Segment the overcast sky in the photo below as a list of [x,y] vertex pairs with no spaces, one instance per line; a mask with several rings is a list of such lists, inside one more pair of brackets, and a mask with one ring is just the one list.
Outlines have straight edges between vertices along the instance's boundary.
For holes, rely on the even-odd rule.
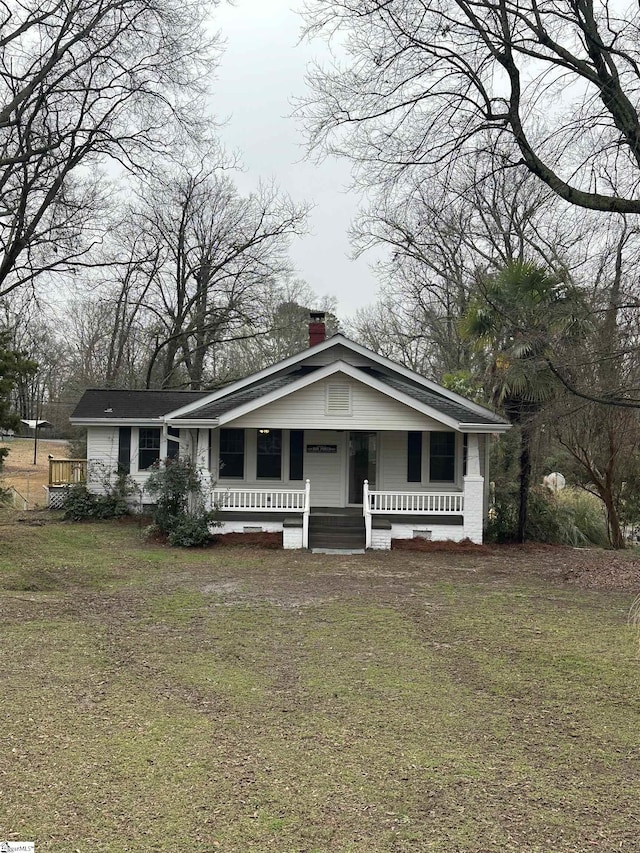
[[295,10],[298,0],[236,0],[236,6],[223,5],[216,10],[215,21],[226,41],[226,47],[214,86],[213,109],[219,118],[231,116],[220,132],[227,149],[239,149],[246,171],[236,179],[241,191],[247,192],[255,187],[259,178],[275,179],[280,188],[290,194],[295,201],[308,201],[315,205],[310,221],[311,234],[293,243],[292,257],[301,278],[305,279],[317,294],[329,293],[337,297],[341,319],[375,300],[377,283],[370,268],[374,256],[351,260],[347,230],[357,210],[358,198],[346,190],[349,180],[349,163],[332,160],[316,165],[305,159],[304,142],[296,122],[290,117],[292,96],[303,94],[305,68],[310,59],[322,50],[322,45],[298,44],[302,20]]

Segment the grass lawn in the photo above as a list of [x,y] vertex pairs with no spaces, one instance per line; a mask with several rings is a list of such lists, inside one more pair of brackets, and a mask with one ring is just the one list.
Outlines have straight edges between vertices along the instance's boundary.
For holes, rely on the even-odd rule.
[[640,847],[640,651],[638,631],[627,624],[633,593],[582,587],[572,581],[575,565],[607,564],[601,553],[553,549],[452,553],[395,552],[346,557],[241,548],[186,552],[143,543],[136,524],[18,524],[8,519],[0,528],[0,681],[0,839],[36,841],[36,851],[136,851],[323,853],[355,851],[519,851],[637,851]]

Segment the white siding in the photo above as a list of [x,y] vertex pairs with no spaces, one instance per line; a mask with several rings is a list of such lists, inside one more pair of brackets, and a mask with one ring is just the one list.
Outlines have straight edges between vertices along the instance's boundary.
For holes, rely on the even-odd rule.
[[[441,491],[446,491],[450,489],[462,489],[463,447],[463,437],[461,433],[456,433],[456,472],[455,483],[429,483],[429,437],[428,433],[423,434],[422,457],[422,482],[407,483],[407,432],[387,432],[382,434],[379,467],[379,483],[376,487],[382,491],[398,490],[405,491],[422,491],[426,490]],[[442,425],[436,425],[436,430],[443,430]]]
[[87,459],[93,462],[104,466],[107,468],[113,468],[117,466],[118,461],[119,431],[118,427],[106,427],[89,427],[87,431]]
[[[93,491],[103,491],[100,481],[108,471],[115,472],[118,465],[119,441],[119,426],[87,427],[87,458],[90,464],[93,463],[95,476],[90,484]],[[193,455],[193,449],[196,445],[198,449],[197,463],[206,467],[208,447],[208,430],[190,430],[182,429],[181,434],[180,455]],[[141,488],[150,474],[148,470],[138,471],[139,445],[139,428],[134,426],[131,430],[130,463],[130,477]],[[167,455],[167,442],[161,432],[160,459],[165,459]]]
[[407,432],[392,432],[383,434],[379,443],[380,447],[378,466],[378,481],[376,488],[382,491],[398,489],[399,490],[420,491],[420,483],[407,484]]
[[[341,433],[329,431],[310,431],[305,431],[304,440],[304,473],[311,483],[311,506],[344,506],[346,502],[346,456],[345,452],[346,438],[346,433]],[[337,453],[307,453],[307,446],[316,444],[337,445]]]
[[[315,383],[226,424],[229,427],[262,427],[304,429],[318,428],[375,431],[380,430],[421,430],[444,429],[441,423],[418,412],[406,405],[343,374],[338,374]],[[348,385],[351,389],[351,415],[326,415],[327,385],[333,385],[337,383]]]
[[105,427],[88,427],[87,434],[88,487],[93,493],[100,493],[105,491],[105,477],[117,468],[118,460],[119,436],[119,427]]

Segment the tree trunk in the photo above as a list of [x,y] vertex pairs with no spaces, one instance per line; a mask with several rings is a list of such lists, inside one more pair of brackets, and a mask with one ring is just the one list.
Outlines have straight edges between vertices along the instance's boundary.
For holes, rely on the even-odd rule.
[[528,502],[531,474],[531,462],[530,453],[531,435],[528,427],[521,426],[520,482],[519,497],[518,526],[518,533],[517,537],[519,542],[525,542],[526,536],[526,529],[528,513]]
[[608,538],[613,549],[620,550],[624,549],[626,545],[620,522],[616,505],[610,484],[606,483],[603,487],[599,489],[600,495],[605,505],[606,513]]

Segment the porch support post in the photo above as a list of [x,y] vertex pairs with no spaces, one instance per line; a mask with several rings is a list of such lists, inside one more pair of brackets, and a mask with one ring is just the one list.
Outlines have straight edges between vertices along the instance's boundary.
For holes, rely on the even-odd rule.
[[366,478],[363,485],[363,511],[365,526],[365,548],[367,549],[371,547],[372,535],[372,519],[370,506],[369,489],[369,484]]
[[482,544],[483,527],[484,479],[480,473],[479,441],[477,433],[469,433],[467,445],[467,473],[464,478],[464,495],[463,536],[475,543]]
[[195,432],[195,440],[193,443],[194,452],[192,457],[198,470],[198,474],[201,483],[206,505],[208,509],[214,509],[213,494],[213,488],[215,484],[212,480],[209,468],[209,429],[197,429]]
[[199,429],[196,431],[195,452],[195,461],[198,468],[209,471],[209,461],[208,457],[209,453],[209,429]]
[[303,516],[302,521],[303,521],[302,536],[302,547],[307,550],[309,546],[309,527],[310,505],[310,481],[308,478],[305,483],[305,495]]

